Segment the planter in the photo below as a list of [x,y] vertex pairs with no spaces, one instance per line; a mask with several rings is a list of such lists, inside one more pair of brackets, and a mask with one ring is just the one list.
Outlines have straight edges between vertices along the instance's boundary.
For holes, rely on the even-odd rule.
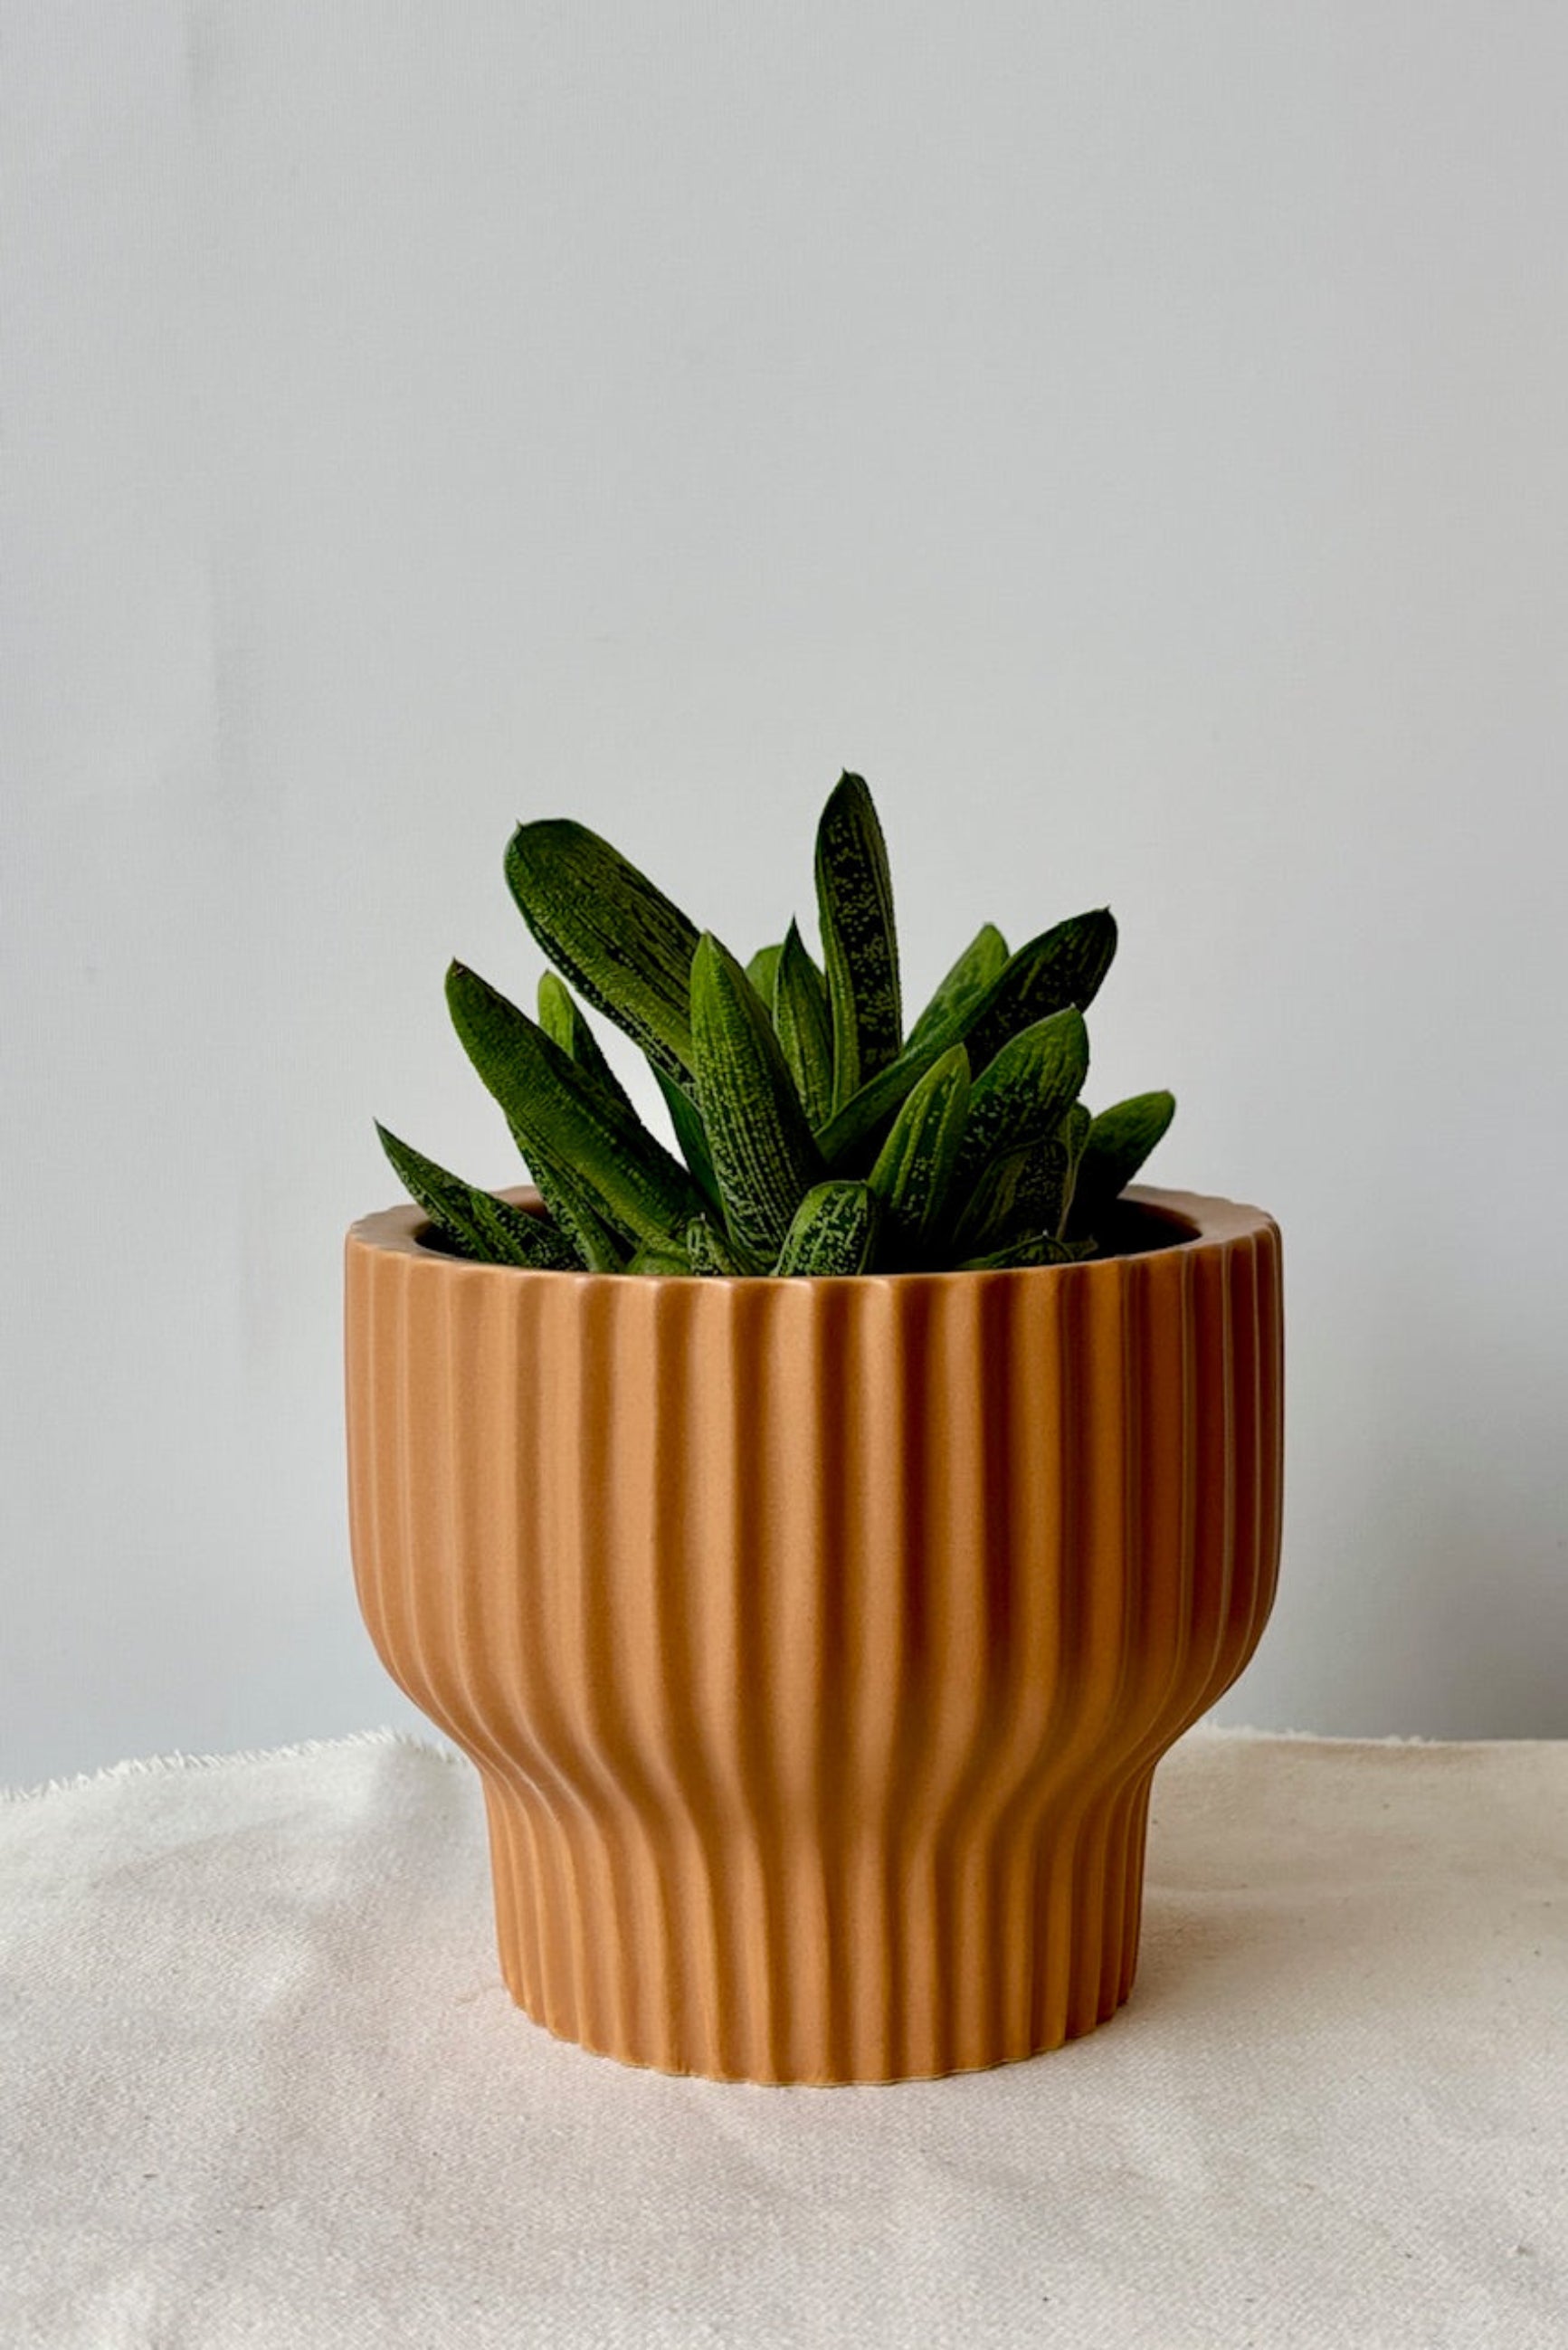
[[1150,1782],[1160,1755],[1233,1681],[1255,1648],[1273,1596],[1279,1535],[1282,1379],[1280,1235],[1265,1213],[1221,1201],[1144,1190],[1129,1193],[1119,1240],[1137,1253],[1058,1268],[813,1281],[620,1277],[481,1266],[422,1246],[421,1211],[402,1207],[357,1223],[347,1245],[351,1542],[364,1619],[392,1677],[481,1770],[488,1814],[501,1964],[514,2000],[557,2035],[662,2070],[773,2082],[883,2081],[990,2065],[1051,2049],[1112,2015],[1134,1980]]

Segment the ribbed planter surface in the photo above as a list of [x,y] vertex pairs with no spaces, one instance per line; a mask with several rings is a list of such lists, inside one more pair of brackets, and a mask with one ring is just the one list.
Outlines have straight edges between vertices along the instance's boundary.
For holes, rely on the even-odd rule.
[[643,2065],[763,2081],[886,2080],[987,2065],[1053,2048],[1113,2013],[1134,1978],[1149,1788],[1158,1758],[1241,1672],[1273,1597],[1279,1541],[1282,1353],[1279,1232],[1264,1213],[1220,1201],[1144,1191],[1130,1196],[1170,1219],[1171,1244],[1080,1266],[817,1281],[620,1277],[478,1266],[423,1248],[412,1207],[362,1221],[347,1245],[351,1534],[360,1605],[380,1656],[403,1690],[480,1766],[488,1806],[502,1967],[515,2000],[555,2033]]

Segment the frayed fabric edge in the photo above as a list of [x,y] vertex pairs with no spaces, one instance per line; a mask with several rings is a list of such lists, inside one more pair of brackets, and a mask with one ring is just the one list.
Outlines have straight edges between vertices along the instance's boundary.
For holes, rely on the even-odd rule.
[[1204,1719],[1188,1735],[1203,1735],[1242,1741],[1251,1740],[1344,1746],[1424,1747],[1469,1742],[1494,1743],[1498,1741],[1465,1742],[1411,1734],[1337,1733],[1218,1722]]
[[0,1787],[0,1804],[17,1804],[137,1776],[166,1775],[315,1758],[360,1748],[404,1748],[428,1754],[444,1762],[461,1762],[463,1759],[457,1750],[415,1732],[391,1727],[382,1727],[327,1738],[317,1738],[275,1747],[190,1754],[176,1751],[166,1754],[129,1758],[99,1769],[20,1786]]

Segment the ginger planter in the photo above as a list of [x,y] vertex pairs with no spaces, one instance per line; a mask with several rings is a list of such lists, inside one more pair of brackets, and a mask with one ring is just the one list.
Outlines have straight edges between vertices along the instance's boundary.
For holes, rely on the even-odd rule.
[[1282,1372],[1280,1235],[1267,1214],[1223,1201],[1142,1189],[1127,1196],[1116,1256],[1023,1269],[815,1279],[637,1277],[473,1263],[424,1244],[420,1210],[402,1207],[357,1223],[347,1246],[351,1541],[368,1628],[394,1679],[479,1766],[487,1804],[501,1963],[514,1999],[550,2031],[634,2064],[766,2083],[879,2081],[992,2065],[1054,2048],[1112,2015],[1133,1983],[1151,1776],[1161,1755],[1241,1673],[1270,1612],[1279,1550]]

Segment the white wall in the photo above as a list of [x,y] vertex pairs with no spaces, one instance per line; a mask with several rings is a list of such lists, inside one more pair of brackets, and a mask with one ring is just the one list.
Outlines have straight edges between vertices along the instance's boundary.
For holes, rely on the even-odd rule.
[[1168,1080],[1182,1107],[1158,1172],[1271,1205],[1287,1232],[1292,1424],[1285,1573],[1272,1629],[1223,1717],[1328,1731],[1476,1735],[1568,1732],[1563,1048],[1568,348],[1568,17],[1544,4],[867,6],[315,5],[315,0],[5,0],[4,334],[5,1678],[0,1776],[26,1779],[149,1750],[228,1748],[405,1717],[353,1614],[341,1500],[337,1274],[342,1227],[396,1192],[371,1136],[372,1112],[483,1180],[508,1178],[510,1147],[445,1026],[441,975],[454,951],[521,990],[539,966],[500,883],[501,849],[519,816],[571,811],[607,831],[739,944],[808,911],[810,826],[842,764],[867,773],[885,810],[916,989],[988,914],[1014,934],[1108,899],[1125,947],[1094,1022],[1098,1097]]

